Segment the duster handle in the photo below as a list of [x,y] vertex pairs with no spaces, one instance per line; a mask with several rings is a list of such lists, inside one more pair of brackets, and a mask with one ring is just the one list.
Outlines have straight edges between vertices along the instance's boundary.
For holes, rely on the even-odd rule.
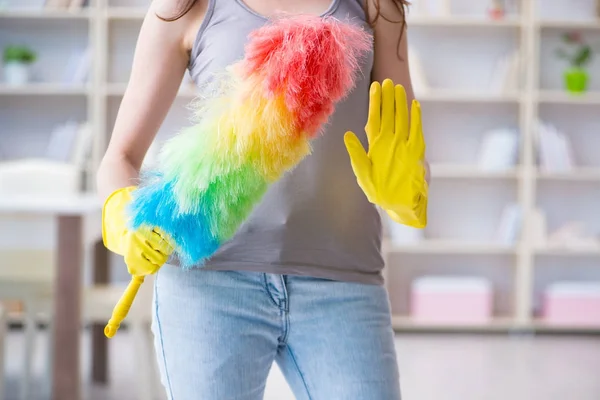
[[126,317],[140,288],[144,281],[144,276],[133,276],[125,291],[116,305],[113,310],[112,316],[105,327],[104,332],[106,337],[111,338],[115,335],[119,328],[121,323]]

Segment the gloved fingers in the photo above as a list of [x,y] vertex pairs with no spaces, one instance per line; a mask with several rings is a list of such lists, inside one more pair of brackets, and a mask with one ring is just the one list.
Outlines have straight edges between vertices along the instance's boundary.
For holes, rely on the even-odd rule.
[[165,240],[163,235],[161,231],[156,228],[153,229],[145,226],[140,228],[132,234],[136,237],[136,244],[139,248],[143,248],[146,252],[156,252],[161,253],[165,255],[170,255],[170,246],[167,240]]
[[395,129],[394,125],[395,121],[395,90],[393,81],[390,79],[385,79],[382,84],[381,107],[381,126],[380,133],[386,135],[390,135],[395,133]]
[[171,245],[169,240],[167,240],[166,235],[161,231],[157,228],[155,228],[150,232],[149,239],[150,244],[154,250],[159,252],[168,256],[172,253],[173,249]]
[[405,89],[402,85],[395,85],[395,135],[396,139],[405,142],[408,140],[409,132],[410,127],[409,126],[407,97]]
[[149,240],[144,239],[143,244],[140,245],[139,248],[141,250],[141,254],[143,254],[145,258],[153,264],[158,265],[162,265],[167,261],[168,255],[162,252],[157,250]]
[[143,252],[130,251],[125,255],[124,260],[127,265],[128,273],[133,276],[143,276],[155,273],[160,266],[153,263],[149,259]]
[[354,133],[347,131],[343,139],[350,157],[351,165],[359,184],[368,197],[370,193],[374,193],[372,185],[371,174],[372,166],[371,161],[361,143]]
[[368,119],[365,128],[369,142],[369,143],[373,143],[375,137],[379,134],[381,126],[381,86],[379,82],[376,81],[371,84],[369,96],[369,102]]
[[413,100],[411,110],[411,119],[410,134],[408,140],[409,153],[418,159],[423,159],[425,155],[425,147],[426,147],[424,138],[423,133],[421,117],[421,109],[420,104],[417,100]]
[[[148,263],[148,267],[150,267],[147,271],[151,274],[155,273],[166,261],[165,257],[160,257],[158,253],[154,252],[148,253],[150,254],[142,253],[141,255]],[[154,260],[151,258],[155,258]]]
[[129,251],[144,255],[144,258],[153,264],[160,266],[165,263],[169,255],[157,250],[152,242],[152,236],[149,230],[144,228],[130,235],[132,236]]
[[350,157],[352,164],[361,170],[371,170],[371,162],[362,144],[356,135],[352,132],[348,131],[344,136],[344,141],[345,145]]

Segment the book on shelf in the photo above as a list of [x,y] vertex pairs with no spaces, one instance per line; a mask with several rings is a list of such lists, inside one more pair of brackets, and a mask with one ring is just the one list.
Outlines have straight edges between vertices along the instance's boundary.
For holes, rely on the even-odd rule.
[[567,172],[572,170],[574,166],[574,158],[571,144],[566,134],[557,129],[553,124],[538,121],[537,127],[534,131],[534,139],[536,144],[538,160],[540,169],[546,172]]
[[387,234],[392,245],[400,246],[417,245],[425,240],[424,229],[415,228],[395,222],[388,215],[383,212],[382,214],[384,218]]
[[537,207],[531,211],[529,218],[531,227],[532,239],[534,246],[538,247],[542,247],[546,245],[548,239],[547,238],[548,234],[547,229],[547,220],[545,212],[541,208]]
[[520,77],[520,55],[518,49],[510,53],[502,55],[497,61],[492,71],[489,82],[489,88],[493,93],[500,94],[514,93],[518,90]]
[[505,206],[501,214],[498,226],[495,233],[495,240],[502,244],[513,244],[518,241],[522,226],[522,221],[523,217],[521,205],[514,203],[510,203]]
[[65,9],[69,7],[71,0],[46,0],[45,5],[46,8],[51,9]]
[[71,0],[69,5],[69,9],[72,10],[78,10],[85,6],[86,0]]
[[415,15],[421,16],[422,15],[440,17],[450,16],[451,12],[451,0],[415,0],[411,2],[411,11],[414,11]]
[[416,50],[413,47],[409,46],[408,51],[408,58],[410,61],[410,70],[412,87],[414,92],[416,96],[428,93],[430,88],[420,56]]
[[45,158],[61,162],[76,165],[84,169],[86,161],[90,156],[93,140],[91,125],[87,122],[81,123],[70,120],[55,127],[51,133],[49,142],[46,149]]
[[44,8],[45,4],[48,0],[30,0],[25,2],[19,1],[0,1],[0,11],[25,10],[29,11],[32,10],[39,10]]
[[70,120],[55,127],[50,135],[49,141],[46,150],[46,158],[47,158],[61,162],[69,162],[78,133],[79,128],[79,124],[74,121]]
[[70,84],[84,84],[88,79],[92,61],[92,54],[91,49],[89,46],[82,50],[77,50],[72,52],[67,63],[63,77],[63,82]]
[[518,0],[503,0],[503,6],[505,11],[505,15],[510,16],[518,16],[520,7],[520,1]]
[[73,148],[70,161],[71,163],[84,168],[90,158],[93,142],[93,130],[91,124],[88,122],[84,122],[79,125],[79,128]]
[[75,11],[73,10],[78,10],[89,5],[89,0],[46,0],[43,7],[50,9],[57,9],[70,10]]
[[478,161],[478,166],[481,170],[488,171],[500,171],[507,170],[515,166],[517,160],[519,141],[519,134],[516,129],[502,128],[498,128],[490,130],[484,134],[479,150]]

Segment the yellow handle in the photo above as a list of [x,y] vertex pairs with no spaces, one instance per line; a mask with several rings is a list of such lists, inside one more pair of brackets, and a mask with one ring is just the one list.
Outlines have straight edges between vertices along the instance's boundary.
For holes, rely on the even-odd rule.
[[119,328],[121,323],[126,317],[136,296],[139,289],[144,281],[144,276],[133,276],[125,291],[117,304],[113,310],[112,316],[105,327],[104,332],[106,337],[111,338],[115,335]]

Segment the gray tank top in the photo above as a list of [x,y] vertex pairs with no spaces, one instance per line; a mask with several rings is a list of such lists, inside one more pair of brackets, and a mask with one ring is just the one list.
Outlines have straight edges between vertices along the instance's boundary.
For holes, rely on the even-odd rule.
[[[369,54],[364,61],[356,87],[343,102],[339,103],[322,136],[314,140],[314,152],[279,181],[273,184],[234,237],[222,246],[207,263],[206,268],[224,270],[239,270],[310,276],[320,278],[378,284],[382,284],[381,223],[377,209],[367,201],[354,176],[343,140],[344,133],[352,129],[366,145],[365,127],[368,111],[368,96],[373,55]],[[241,0],[209,0],[209,6],[192,50],[189,70],[192,78],[198,86],[203,86],[227,66],[242,58],[248,33],[268,22],[267,18],[256,13]],[[370,32],[360,0],[333,0],[325,14],[347,22],[361,25]]]

